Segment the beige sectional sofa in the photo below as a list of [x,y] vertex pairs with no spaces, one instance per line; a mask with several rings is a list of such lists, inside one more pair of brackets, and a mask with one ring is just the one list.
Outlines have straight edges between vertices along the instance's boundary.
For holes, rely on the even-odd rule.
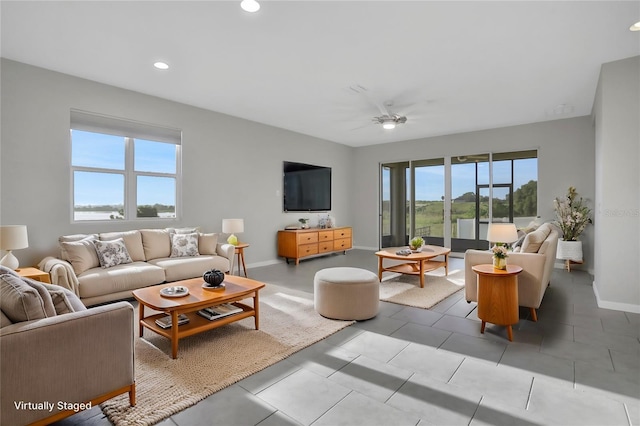
[[198,232],[197,228],[187,228],[179,229],[168,228],[164,229],[145,229],[95,234],[79,234],[59,237],[60,257],[46,257],[39,265],[40,269],[50,273],[53,283],[67,288],[75,293],[86,306],[132,297],[131,290],[162,283],[198,277],[210,269],[218,269],[226,273],[232,269],[235,249],[233,245],[219,242],[219,234],[212,233],[208,234]]
[[[516,252],[509,253],[507,263],[520,266],[524,269],[518,276],[518,294],[519,306],[530,308],[532,319],[537,320],[536,310],[540,307],[545,291],[549,284],[555,261],[558,237],[558,232],[547,222],[534,231],[526,235],[520,247],[516,248]],[[472,270],[472,266],[492,263],[492,255],[491,251],[467,250],[465,254],[465,298],[468,302],[477,300],[477,274]]]

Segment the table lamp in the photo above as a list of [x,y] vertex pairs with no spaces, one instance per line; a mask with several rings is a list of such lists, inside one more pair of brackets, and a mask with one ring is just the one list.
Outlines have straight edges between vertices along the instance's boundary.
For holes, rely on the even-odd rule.
[[240,233],[244,232],[244,224],[243,219],[223,219],[222,226],[222,232],[225,233],[231,234],[227,240],[228,243],[234,245],[238,245],[238,238],[233,234]]
[[511,223],[490,223],[488,229],[487,235],[487,239],[490,243],[493,242],[497,245],[503,245],[507,244],[512,243],[518,240],[517,230],[515,224]]
[[28,240],[27,227],[24,225],[11,225],[9,226],[0,226],[0,249],[7,251],[6,255],[0,260],[0,265],[4,266],[13,270],[19,269],[19,260],[13,255],[12,250],[24,249],[28,247]]

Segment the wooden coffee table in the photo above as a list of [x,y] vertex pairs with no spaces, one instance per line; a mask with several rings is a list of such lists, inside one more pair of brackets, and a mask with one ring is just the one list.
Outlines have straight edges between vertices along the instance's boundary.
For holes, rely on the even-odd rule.
[[[246,278],[229,275],[225,275],[225,290],[215,290],[203,288],[203,278],[197,278],[134,290],[133,295],[139,303],[139,317],[140,337],[143,337],[143,332],[145,328],[170,339],[172,344],[172,358],[177,358],[178,346],[179,339],[222,326],[251,316],[255,317],[255,329],[259,330],[259,290],[265,287],[264,283]],[[211,321],[197,314],[197,311],[210,306],[219,305],[225,303],[231,303],[241,308],[242,312]],[[163,287],[183,286],[189,288],[189,294],[181,297],[165,297],[159,293]],[[157,325],[155,320],[164,317],[168,313],[172,318],[172,327],[164,329]],[[177,326],[177,319],[179,314],[186,314],[189,318],[189,323]],[[153,314],[145,317],[145,307],[162,312]],[[249,297],[253,297],[253,306],[238,302]]]
[[[430,245],[422,246],[421,252],[413,253],[409,255],[400,255],[396,254],[397,251],[408,248],[406,247],[387,248],[375,253],[378,257],[378,272],[379,280],[382,281],[382,273],[385,271],[411,275],[419,275],[420,279],[420,288],[424,287],[424,273],[440,268],[444,266],[446,275],[448,275],[448,255],[452,251],[448,248]],[[383,267],[383,259],[399,260],[405,262],[404,263]],[[439,256],[444,256],[444,261],[437,261],[432,259]]]

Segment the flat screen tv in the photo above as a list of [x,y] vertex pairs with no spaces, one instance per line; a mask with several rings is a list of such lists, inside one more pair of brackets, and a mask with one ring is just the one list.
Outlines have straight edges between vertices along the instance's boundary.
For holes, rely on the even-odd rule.
[[308,212],[331,211],[331,168],[307,164],[284,161],[283,166],[283,210],[286,212]]

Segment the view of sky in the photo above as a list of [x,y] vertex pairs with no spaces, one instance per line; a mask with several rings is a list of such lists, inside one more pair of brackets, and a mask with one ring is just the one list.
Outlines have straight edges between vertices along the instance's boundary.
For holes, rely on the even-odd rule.
[[[72,166],[106,169],[110,172],[96,172],[74,171],[74,205],[117,205],[124,204],[125,185],[124,174],[126,159],[126,141],[124,137],[73,130],[72,135],[73,141]],[[132,158],[136,172],[176,173],[176,145],[173,144],[136,139]],[[175,205],[175,178],[159,176],[137,176],[137,187],[138,205],[157,204]]]
[[[444,195],[444,166],[436,166],[416,167],[416,200],[432,201],[441,200]],[[464,163],[452,165],[452,195],[454,199],[467,192],[475,192],[475,162]],[[537,158],[515,160],[514,175],[514,190],[532,180],[537,181]],[[493,184],[510,183],[510,161],[496,161],[493,166]],[[479,184],[489,184],[489,163],[479,163]],[[383,199],[388,200],[390,196],[389,191],[389,173],[383,173]],[[407,170],[407,180],[409,175]]]

